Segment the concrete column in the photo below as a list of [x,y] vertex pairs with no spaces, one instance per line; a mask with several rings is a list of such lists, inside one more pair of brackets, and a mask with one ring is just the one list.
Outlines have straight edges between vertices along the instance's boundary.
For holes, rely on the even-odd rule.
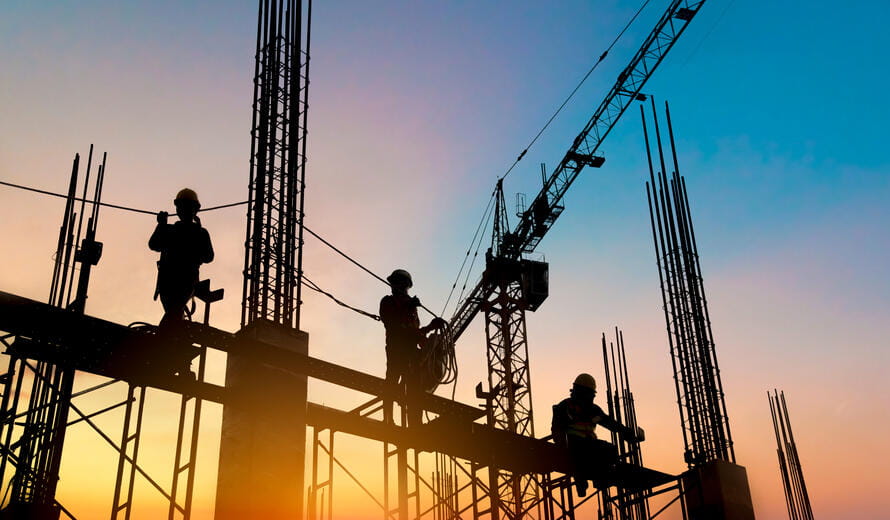
[[308,354],[308,334],[266,321],[256,321],[238,332],[238,336],[245,340],[229,352],[226,373],[226,386],[229,397],[223,411],[215,516],[215,520],[303,519],[303,507],[307,393],[307,377],[275,366],[251,351],[250,344],[257,340],[282,350]]
[[682,475],[683,501],[689,520],[754,520],[754,513],[746,471],[744,467],[727,461],[715,460],[688,471]]

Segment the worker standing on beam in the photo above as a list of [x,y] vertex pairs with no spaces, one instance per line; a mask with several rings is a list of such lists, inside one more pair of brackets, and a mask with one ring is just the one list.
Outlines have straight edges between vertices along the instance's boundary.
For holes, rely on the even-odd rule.
[[[442,318],[434,318],[426,327],[421,327],[417,309],[421,305],[417,296],[408,296],[408,290],[414,285],[410,273],[403,269],[396,269],[386,278],[391,288],[391,294],[383,297],[380,302],[379,314],[385,328],[386,338],[386,381],[395,385],[402,385],[407,393],[419,387],[419,376],[420,345],[424,342],[431,331],[444,328],[447,324]],[[415,417],[419,419],[419,412]]]
[[179,220],[173,224],[168,224],[168,212],[162,211],[157,214],[157,225],[149,241],[150,249],[161,253],[158,268],[157,284],[154,299],[160,298],[165,312],[160,324],[161,329],[182,322],[187,311],[186,306],[194,294],[195,286],[199,279],[199,268],[201,264],[212,262],[214,254],[209,234],[202,226],[197,214],[201,206],[196,192],[188,188],[184,188],[177,193],[174,203]]
[[568,448],[577,492],[581,496],[585,496],[588,485],[587,480],[601,480],[611,472],[618,461],[617,448],[610,443],[597,439],[595,429],[598,425],[617,433],[627,442],[641,442],[645,437],[642,428],[632,429],[617,422],[593,402],[596,392],[596,381],[590,374],[582,373],[575,378],[569,397],[553,407],[551,431],[555,444]]

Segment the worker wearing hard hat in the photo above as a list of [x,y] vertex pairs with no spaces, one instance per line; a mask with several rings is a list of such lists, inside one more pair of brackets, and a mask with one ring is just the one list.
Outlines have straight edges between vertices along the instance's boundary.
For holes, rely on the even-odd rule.
[[597,479],[605,476],[609,470],[617,461],[617,450],[615,446],[607,442],[597,439],[595,430],[598,425],[617,433],[627,442],[641,442],[644,438],[644,431],[640,428],[632,429],[617,422],[593,402],[596,391],[596,381],[590,374],[582,373],[575,378],[569,397],[553,407],[551,431],[555,444],[569,448],[576,488],[580,496],[585,496],[588,479]]
[[195,286],[199,278],[199,268],[202,263],[208,263],[213,260],[214,254],[209,234],[202,226],[197,214],[201,206],[196,192],[188,188],[179,191],[174,199],[174,203],[179,220],[173,224],[168,224],[168,213],[164,211],[157,213],[157,225],[149,241],[150,249],[161,253],[158,263],[158,273],[155,298],[160,297],[165,313],[161,321],[162,327],[182,321],[185,316],[187,303],[193,297]]
[[411,276],[405,269],[396,269],[386,278],[391,288],[391,294],[383,297],[380,302],[379,313],[385,328],[387,365],[386,370],[386,381],[393,383],[408,383],[415,371],[415,365],[419,356],[419,344],[423,342],[430,331],[444,327],[446,323],[440,318],[435,318],[425,327],[421,327],[417,309],[420,305],[419,299],[408,295],[408,290],[414,285]]

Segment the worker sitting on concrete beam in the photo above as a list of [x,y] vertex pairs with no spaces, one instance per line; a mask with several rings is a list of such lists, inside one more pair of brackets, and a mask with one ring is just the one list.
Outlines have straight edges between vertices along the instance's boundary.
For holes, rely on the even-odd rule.
[[407,391],[413,390],[419,387],[419,376],[420,345],[431,331],[444,328],[447,324],[440,318],[434,318],[426,327],[421,327],[417,309],[420,305],[419,299],[408,295],[408,290],[414,285],[411,276],[405,269],[396,269],[386,278],[391,288],[391,294],[383,297],[380,302],[379,313],[385,328],[386,340],[386,380],[391,383],[404,385]]
[[632,429],[617,422],[593,402],[596,391],[596,381],[590,374],[582,373],[575,378],[569,397],[553,407],[551,433],[556,444],[568,448],[571,459],[575,484],[579,496],[585,496],[589,480],[600,480],[609,474],[618,460],[617,448],[608,442],[597,439],[595,429],[598,425],[617,433],[627,442],[639,442],[645,439],[642,428]]
[[194,294],[195,286],[199,279],[199,268],[202,263],[208,263],[213,260],[214,254],[209,234],[202,226],[197,215],[201,205],[194,190],[184,188],[177,193],[174,203],[179,221],[168,225],[168,212],[162,211],[157,214],[157,225],[149,241],[150,249],[161,253],[158,263],[158,272],[155,299],[159,296],[165,312],[160,324],[161,329],[168,328],[183,321],[187,312],[186,305]]

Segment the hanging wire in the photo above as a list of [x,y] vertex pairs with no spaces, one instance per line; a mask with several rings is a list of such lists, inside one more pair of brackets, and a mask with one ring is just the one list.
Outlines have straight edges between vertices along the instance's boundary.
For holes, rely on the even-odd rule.
[[[474,244],[476,244],[477,239],[480,235],[482,229],[488,221],[488,216],[493,206],[496,195],[496,190],[492,195],[476,229],[451,289],[442,310],[443,316],[450,302],[468,260]],[[461,291],[457,301],[460,301],[463,294]],[[466,280],[465,282],[462,291],[466,286]],[[478,245],[476,251],[478,254]],[[471,263],[470,269],[473,268]],[[479,243],[481,244],[481,239]]]
[[[456,301],[459,302],[463,301],[470,278],[471,274],[472,274],[474,265],[478,258],[478,253],[482,247],[484,237],[480,235],[469,267],[466,272],[460,293]],[[493,215],[493,212],[489,215]]]
[[[67,195],[12,183],[0,180],[0,185],[6,186],[46,195],[68,199]],[[157,215],[156,211],[147,210],[99,201],[98,205],[126,211],[150,215]],[[248,203],[248,201],[241,201],[201,209],[200,212],[205,212],[232,207],[243,205]],[[96,205],[95,201],[74,196],[73,201],[83,202]]]
[[306,277],[305,272],[302,277],[302,284],[310,289],[326,296],[339,305],[343,307],[370,318],[380,322],[381,318],[378,315],[371,313],[345,303],[330,293],[326,291]]

